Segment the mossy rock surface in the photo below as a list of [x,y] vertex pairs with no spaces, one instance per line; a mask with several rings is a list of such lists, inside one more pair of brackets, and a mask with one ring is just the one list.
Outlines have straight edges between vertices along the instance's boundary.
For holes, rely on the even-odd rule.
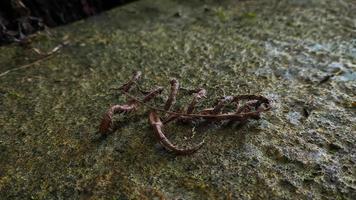
[[[60,53],[31,67],[6,74],[0,78],[0,199],[244,199],[351,199],[356,196],[355,168],[356,160],[355,136],[356,56],[356,3],[352,0],[335,1],[330,0],[299,1],[295,0],[223,1],[219,3],[207,1],[165,1],[142,0],[110,11],[99,16],[51,30],[51,36],[43,32],[33,39],[32,46],[43,51],[52,49],[66,38],[71,42]],[[260,94],[268,97],[274,101],[273,110],[263,115],[259,121],[252,121],[241,127],[236,126],[218,127],[211,125],[198,129],[193,139],[184,139],[190,136],[192,127],[171,124],[168,129],[170,139],[180,146],[193,144],[205,138],[206,145],[192,156],[175,156],[165,151],[157,143],[147,122],[147,109],[141,109],[137,113],[114,119],[121,122],[120,128],[105,139],[98,138],[97,130],[102,115],[110,105],[124,103],[125,98],[109,88],[120,86],[136,70],[141,70],[144,74],[142,86],[148,88],[159,85],[169,88],[169,77],[177,77],[186,88],[206,87],[209,99],[201,105],[206,107],[222,94]],[[11,45],[0,47],[0,73],[30,62],[37,56],[32,49]],[[153,103],[157,105],[163,104],[167,89],[162,96]]]

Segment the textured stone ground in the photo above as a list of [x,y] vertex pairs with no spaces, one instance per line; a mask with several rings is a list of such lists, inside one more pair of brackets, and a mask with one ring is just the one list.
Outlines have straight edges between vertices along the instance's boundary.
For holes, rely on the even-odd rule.
[[[50,50],[67,37],[71,43],[57,55],[29,68],[8,73],[0,78],[0,197],[6,199],[157,199],[349,199],[356,196],[355,100],[356,88],[356,4],[354,0],[292,0],[228,1],[218,4],[205,1],[164,1],[142,0],[90,19],[52,30],[52,35],[41,34],[33,41],[32,46],[44,50]],[[207,144],[193,156],[177,157],[166,152],[156,142],[147,121],[147,109],[121,119],[122,127],[105,139],[99,139],[96,133],[102,113],[112,104],[125,102],[124,97],[118,95],[109,89],[125,81],[134,70],[142,70],[145,76],[143,84],[145,88],[157,85],[168,86],[169,77],[178,77],[185,87],[205,86],[210,98],[216,98],[224,93],[239,94],[262,94],[274,100],[274,109],[259,120],[242,127],[221,127],[209,126],[207,131],[198,131],[193,139],[193,143],[205,138]],[[30,49],[12,45],[0,47],[0,72],[28,63],[36,56]],[[183,146],[189,142],[183,138],[190,135],[191,128],[171,125],[169,129],[171,140]],[[159,105],[164,99],[154,102]]]

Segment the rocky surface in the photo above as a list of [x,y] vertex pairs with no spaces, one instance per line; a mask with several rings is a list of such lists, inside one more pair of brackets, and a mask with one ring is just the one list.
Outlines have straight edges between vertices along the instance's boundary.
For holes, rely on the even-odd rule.
[[[220,3],[205,1],[165,1],[142,0],[95,17],[53,30],[51,35],[43,33],[34,38],[31,46],[43,51],[50,50],[66,38],[71,43],[52,57],[30,67],[8,73],[0,77],[0,196],[5,199],[228,199],[350,199],[356,196],[355,168],[356,156],[355,139],[356,45],[356,3],[352,0],[321,0],[305,1],[295,0],[225,1]],[[147,109],[142,109],[138,113],[115,119],[122,122],[122,126],[114,133],[103,139],[98,136],[97,131],[101,116],[110,105],[124,102],[125,98],[109,89],[118,86],[129,77],[134,70],[142,70],[144,75],[143,87],[148,88],[156,85],[169,86],[169,77],[178,77],[185,87],[204,86],[208,91],[208,96],[213,99],[224,94],[262,94],[274,100],[274,109],[257,121],[252,121],[245,126],[209,127],[196,133],[192,142],[205,138],[206,144],[201,150],[190,156],[175,156],[163,150],[157,143],[147,122]],[[0,47],[0,72],[31,62],[37,55],[29,48],[11,45]],[[182,146],[191,143],[184,138],[190,136],[192,127],[172,125],[168,127],[172,141]],[[164,99],[158,99],[154,104],[162,104]]]

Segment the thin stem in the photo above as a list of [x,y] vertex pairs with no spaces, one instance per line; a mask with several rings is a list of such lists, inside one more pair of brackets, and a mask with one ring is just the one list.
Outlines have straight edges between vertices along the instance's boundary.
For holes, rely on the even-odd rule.
[[150,109],[165,113],[167,113],[173,115],[183,116],[197,118],[205,118],[222,119],[239,118],[244,119],[242,118],[246,118],[246,116],[254,116],[257,114],[255,113],[260,113],[271,109],[270,105],[266,108],[260,111],[256,112],[251,112],[236,114],[235,113],[231,114],[232,113],[226,114],[209,115],[205,114],[192,114],[177,112],[167,111],[163,109],[158,108],[150,105],[138,99],[134,96],[126,92],[123,92],[125,95]]

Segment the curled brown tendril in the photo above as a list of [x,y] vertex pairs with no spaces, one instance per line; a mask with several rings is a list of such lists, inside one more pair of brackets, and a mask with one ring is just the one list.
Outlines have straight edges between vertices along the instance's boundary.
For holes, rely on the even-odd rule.
[[149,114],[149,122],[152,127],[154,130],[156,138],[162,146],[166,149],[175,153],[179,155],[186,155],[191,154],[195,152],[201,148],[204,143],[204,141],[203,141],[196,145],[196,146],[184,149],[178,147],[172,144],[168,139],[162,130],[164,125],[162,123],[160,118],[155,111],[151,111]]
[[176,97],[178,93],[179,87],[179,83],[177,79],[173,78],[170,83],[171,83],[171,91],[169,97],[166,102],[164,108],[167,112],[168,111],[171,109],[172,105],[174,105],[176,101]]
[[[138,86],[137,82],[141,76],[141,72],[136,72],[129,81],[119,88],[122,94],[123,94],[129,99],[126,104],[111,106],[104,115],[99,128],[99,132],[105,135],[113,131],[113,115],[119,113],[126,114],[137,110],[140,104],[150,109],[149,116],[149,122],[153,129],[157,140],[167,150],[179,155],[187,155],[195,152],[203,146],[204,142],[203,141],[192,147],[186,148],[180,148],[170,142],[163,130],[165,125],[174,121],[182,121],[186,122],[193,121],[198,119],[207,121],[212,123],[221,121],[238,122],[244,123],[251,119],[259,120],[261,113],[271,110],[271,104],[269,99],[259,95],[248,95],[226,96],[219,98],[214,107],[202,109],[203,110],[194,112],[199,101],[206,97],[206,90],[202,88],[191,90],[187,90],[187,94],[194,95],[185,112],[183,111],[171,111],[171,110],[175,103],[178,92],[180,88],[178,80],[174,79],[170,80],[171,88],[169,96],[163,108],[156,107],[148,104],[147,103],[162,93],[163,89],[162,87],[158,87],[155,89],[145,93],[144,97],[140,99],[130,94],[129,92],[134,85]],[[235,109],[228,112],[226,112],[228,105],[235,105]],[[167,115],[163,118],[159,117],[157,112],[161,112]]]

